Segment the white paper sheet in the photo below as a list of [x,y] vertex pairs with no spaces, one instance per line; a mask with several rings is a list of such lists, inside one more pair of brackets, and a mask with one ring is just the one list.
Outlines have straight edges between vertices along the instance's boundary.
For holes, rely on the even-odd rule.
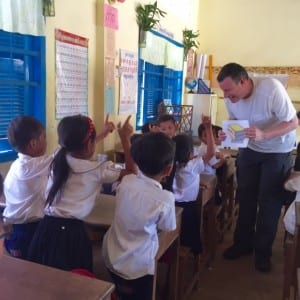
[[226,139],[222,142],[222,146],[224,147],[241,148],[246,148],[248,144],[249,140],[250,139],[245,137],[243,132],[244,128],[249,128],[249,121],[247,120],[228,120],[222,122],[222,129],[226,134]]

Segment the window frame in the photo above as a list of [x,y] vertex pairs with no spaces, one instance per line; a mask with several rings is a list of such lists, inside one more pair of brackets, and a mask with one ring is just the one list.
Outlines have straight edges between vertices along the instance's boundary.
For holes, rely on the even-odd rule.
[[[158,116],[158,105],[165,99],[170,99],[173,105],[179,105],[182,103],[183,85],[183,58],[182,61],[182,70],[179,71],[171,69],[163,65],[155,65],[142,59],[140,51],[139,50],[138,57],[138,94],[137,105],[136,126],[136,130],[140,130],[145,123],[156,121]],[[157,32],[151,30],[150,32],[180,47],[183,47],[183,45]]]
[[[0,59],[11,65],[18,60],[22,66],[23,70],[19,72],[24,78],[17,78],[16,71],[5,69],[2,64],[0,71],[0,108],[0,125],[0,163],[13,160],[17,157],[17,153],[10,145],[7,138],[6,130],[10,122],[15,116],[24,115],[29,115],[35,117],[45,126],[46,122],[46,62],[45,58],[46,52],[45,41],[45,37],[41,36],[26,35],[18,33],[14,33],[0,30]],[[17,97],[15,91],[19,91]]]

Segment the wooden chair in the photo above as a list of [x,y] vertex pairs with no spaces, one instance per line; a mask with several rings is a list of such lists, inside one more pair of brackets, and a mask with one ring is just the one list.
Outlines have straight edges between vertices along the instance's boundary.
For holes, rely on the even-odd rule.
[[295,202],[296,223],[295,234],[293,235],[287,233],[284,245],[284,272],[283,291],[282,300],[289,300],[291,295],[291,290],[294,299],[297,299],[299,286],[297,278],[297,270],[300,266],[300,202]]

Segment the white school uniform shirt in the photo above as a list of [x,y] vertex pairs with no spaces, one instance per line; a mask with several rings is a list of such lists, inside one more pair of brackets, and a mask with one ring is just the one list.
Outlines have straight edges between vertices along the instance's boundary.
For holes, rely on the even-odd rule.
[[295,234],[296,222],[295,203],[300,201],[300,192],[298,191],[295,199],[290,205],[283,219],[284,224],[286,231],[293,235]]
[[[250,126],[255,126],[262,130],[276,125],[282,122],[288,122],[296,115],[296,111],[286,90],[282,84],[277,79],[271,78],[253,78],[254,88],[250,97],[246,99],[242,99],[235,103],[233,103],[227,98],[224,99],[230,118],[240,120],[249,120]],[[296,139],[296,130],[292,130],[286,134],[270,139],[258,141],[250,139],[248,146],[252,150],[265,153],[286,153],[293,150]]]
[[106,267],[112,272],[126,279],[135,279],[149,274],[153,275],[155,271],[155,257],[159,247],[157,230],[176,230],[176,225],[175,206],[173,193],[163,189],[160,183],[140,173],[137,175],[133,174],[125,176],[122,180],[117,190],[116,199],[116,209],[113,222],[103,240],[103,256]]
[[175,198],[175,202],[185,202],[196,201],[199,190],[200,178],[200,173],[204,172],[205,166],[204,162],[201,156],[197,156],[188,162],[185,167],[179,168],[177,165],[173,183],[173,191]]
[[[218,162],[219,162],[219,159],[216,158],[216,156],[213,156],[208,163],[205,164],[205,168],[203,172],[202,172],[203,174],[214,175],[216,174],[216,169],[212,167]],[[207,153],[207,145],[202,142],[200,146],[199,147],[198,151],[198,155],[202,157]],[[219,152],[219,149],[216,145],[215,150],[215,152]]]
[[[75,158],[68,154],[66,157],[70,170],[69,176],[61,191],[60,197],[56,196],[51,206],[47,205],[45,209],[45,214],[51,216],[69,218],[84,219],[91,211],[94,205],[97,196],[100,192],[103,183],[112,183],[118,180],[121,169],[117,167],[114,163],[110,161],[102,162],[86,160]],[[50,176],[47,185],[46,194],[47,196],[52,185],[52,176]]]
[[45,190],[49,173],[49,167],[53,157],[51,156],[47,156],[33,157],[19,153],[17,159],[12,164],[4,180],[4,193],[6,201],[6,206],[3,213],[6,223],[13,224],[21,224],[35,221],[42,218],[44,214],[43,212],[45,203]]

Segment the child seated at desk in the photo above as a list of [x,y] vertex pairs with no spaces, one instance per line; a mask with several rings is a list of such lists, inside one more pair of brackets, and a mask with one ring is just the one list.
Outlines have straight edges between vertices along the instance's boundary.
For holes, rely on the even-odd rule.
[[[176,121],[173,115],[169,115],[167,114],[165,115],[161,115],[158,119],[156,123],[158,128],[160,131],[164,133],[171,138],[173,138],[176,134],[178,129],[177,126]],[[153,130],[157,131],[157,128],[153,129],[152,128],[152,132]]]
[[18,158],[12,163],[4,182],[4,192],[6,200],[6,206],[3,213],[5,226],[12,226],[12,231],[6,238],[4,244],[6,249],[9,254],[15,257],[26,259],[29,245],[40,220],[44,215],[43,211],[45,202],[45,198],[44,194],[49,172],[49,167],[52,160],[52,156],[45,156],[46,146],[46,138],[44,126],[39,121],[32,117],[28,116],[20,116],[13,119],[10,124],[8,130],[8,138],[9,142],[18,152]]
[[173,192],[175,197],[176,205],[183,208],[181,234],[181,245],[191,248],[194,255],[197,255],[201,253],[200,225],[200,218],[199,211],[197,208],[197,199],[200,187],[200,174],[205,170],[205,164],[207,164],[215,154],[214,142],[211,123],[208,117],[203,116],[203,125],[205,129],[207,137],[207,152],[202,156],[194,157],[192,137],[184,134],[179,134],[173,138],[176,144],[175,164],[174,162],[175,173],[173,181]]
[[163,133],[147,133],[135,140],[132,145],[131,152],[132,156],[140,171],[137,175],[131,175],[125,176],[117,190],[116,201],[116,209],[114,219],[110,228],[104,237],[103,244],[103,255],[105,264],[109,271],[116,286],[116,290],[120,299],[139,299],[148,300],[152,299],[153,277],[155,270],[155,257],[159,248],[157,230],[175,230],[176,224],[174,197],[172,193],[162,189],[160,182],[162,178],[168,175],[172,168],[175,150],[175,145],[173,141]]
[[[215,155],[209,162],[205,164],[205,169],[203,173],[211,175],[216,175],[216,170],[222,166],[225,163],[226,159],[226,155],[225,155],[221,152],[219,148],[220,144],[217,133],[219,129],[223,129],[222,128],[215,125],[212,125],[212,127],[214,138]],[[207,151],[207,136],[204,124],[200,124],[198,128],[198,135],[200,142],[201,140],[201,145],[199,146],[198,153],[201,156],[205,155]]]
[[46,199],[45,216],[40,222],[29,249],[29,259],[35,262],[64,270],[85,269],[92,272],[92,247],[84,226],[83,220],[92,210],[96,198],[100,191],[102,182],[108,183],[116,181],[122,176],[129,172],[135,170],[129,152],[130,148],[129,137],[133,130],[129,123],[130,115],[122,126],[118,125],[118,130],[124,150],[126,170],[117,169],[111,161],[101,162],[89,160],[94,154],[96,143],[115,129],[113,122],[109,122],[107,115],[104,128],[101,133],[96,136],[96,130],[93,122],[89,117],[81,115],[75,115],[63,118],[58,125],[58,135],[60,148],[55,155],[51,167],[51,171],[46,190]]

